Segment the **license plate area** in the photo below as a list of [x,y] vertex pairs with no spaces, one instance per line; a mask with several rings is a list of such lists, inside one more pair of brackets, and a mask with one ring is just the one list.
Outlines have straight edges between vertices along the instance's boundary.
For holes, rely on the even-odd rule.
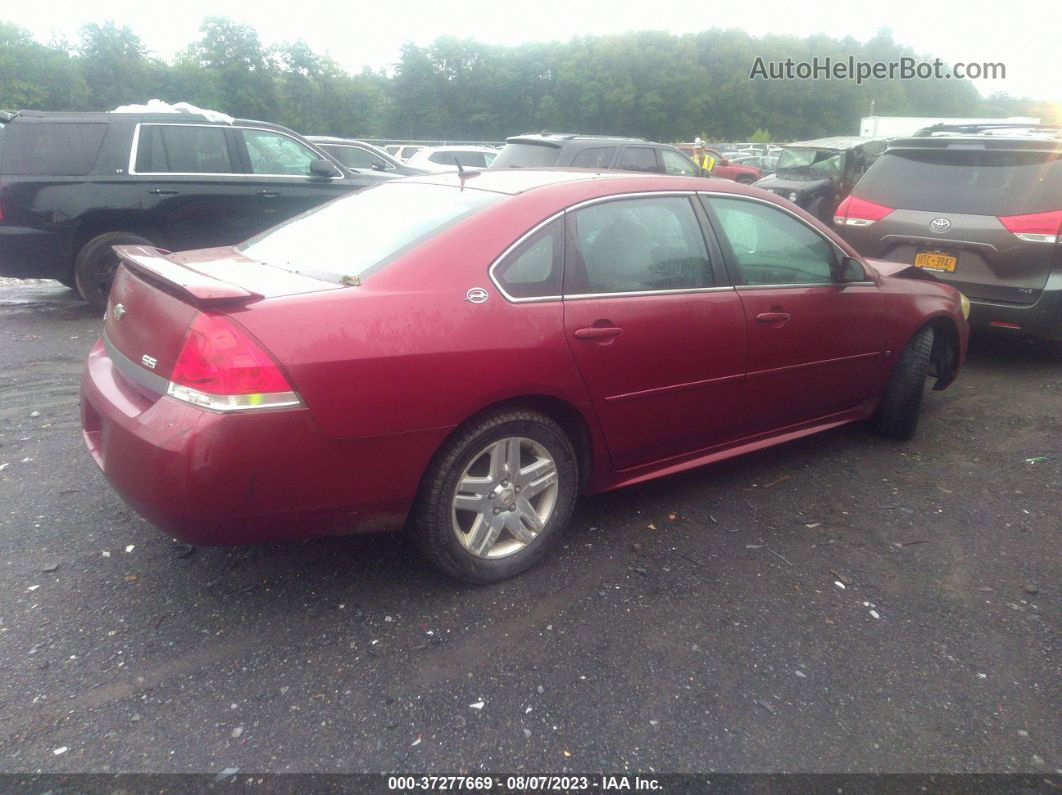
[[954,252],[941,250],[922,250],[915,253],[914,263],[915,267],[930,271],[950,273],[954,273],[957,266],[958,254]]

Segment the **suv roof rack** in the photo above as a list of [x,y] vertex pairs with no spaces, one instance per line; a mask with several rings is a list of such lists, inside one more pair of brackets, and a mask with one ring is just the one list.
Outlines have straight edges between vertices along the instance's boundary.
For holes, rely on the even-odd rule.
[[1022,137],[1045,137],[1058,136],[1062,129],[1055,125],[1011,123],[955,124],[948,124],[942,122],[916,131],[910,137],[914,138],[929,137],[940,135],[978,135],[982,136],[1001,135],[1018,135]]

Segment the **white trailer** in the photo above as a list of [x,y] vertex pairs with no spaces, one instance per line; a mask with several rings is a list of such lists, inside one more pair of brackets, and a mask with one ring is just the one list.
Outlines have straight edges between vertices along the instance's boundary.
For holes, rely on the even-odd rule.
[[937,124],[961,125],[974,124],[997,124],[1034,125],[1040,124],[1040,118],[1027,117],[988,118],[901,117],[868,116],[861,119],[859,137],[897,137],[910,136],[918,130]]

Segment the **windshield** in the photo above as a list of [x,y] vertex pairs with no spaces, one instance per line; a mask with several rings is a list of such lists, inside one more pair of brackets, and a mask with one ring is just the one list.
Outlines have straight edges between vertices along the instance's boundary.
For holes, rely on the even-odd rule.
[[782,149],[776,167],[777,171],[804,171],[817,176],[827,177],[840,173],[840,165],[841,153],[834,151],[826,151],[810,149]]
[[1046,152],[948,149],[916,151],[893,150],[878,159],[858,183],[857,196],[891,208],[985,215],[1017,215],[1062,210],[1062,154]]
[[495,168],[534,168],[549,167],[555,165],[561,150],[557,147],[546,144],[518,143],[509,143],[504,146],[491,165]]
[[503,199],[504,195],[473,189],[416,183],[394,182],[347,196],[309,211],[247,241],[237,248],[247,257],[294,272],[337,281],[344,277],[363,278],[443,229]]

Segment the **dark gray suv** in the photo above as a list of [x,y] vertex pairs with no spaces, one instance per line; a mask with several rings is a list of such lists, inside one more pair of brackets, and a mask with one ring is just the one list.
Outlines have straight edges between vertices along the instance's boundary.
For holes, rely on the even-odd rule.
[[1062,341],[1062,137],[1057,129],[937,125],[908,138],[893,141],[835,212],[834,222],[843,236],[865,256],[910,264],[925,275],[953,285],[971,299],[971,324]]

